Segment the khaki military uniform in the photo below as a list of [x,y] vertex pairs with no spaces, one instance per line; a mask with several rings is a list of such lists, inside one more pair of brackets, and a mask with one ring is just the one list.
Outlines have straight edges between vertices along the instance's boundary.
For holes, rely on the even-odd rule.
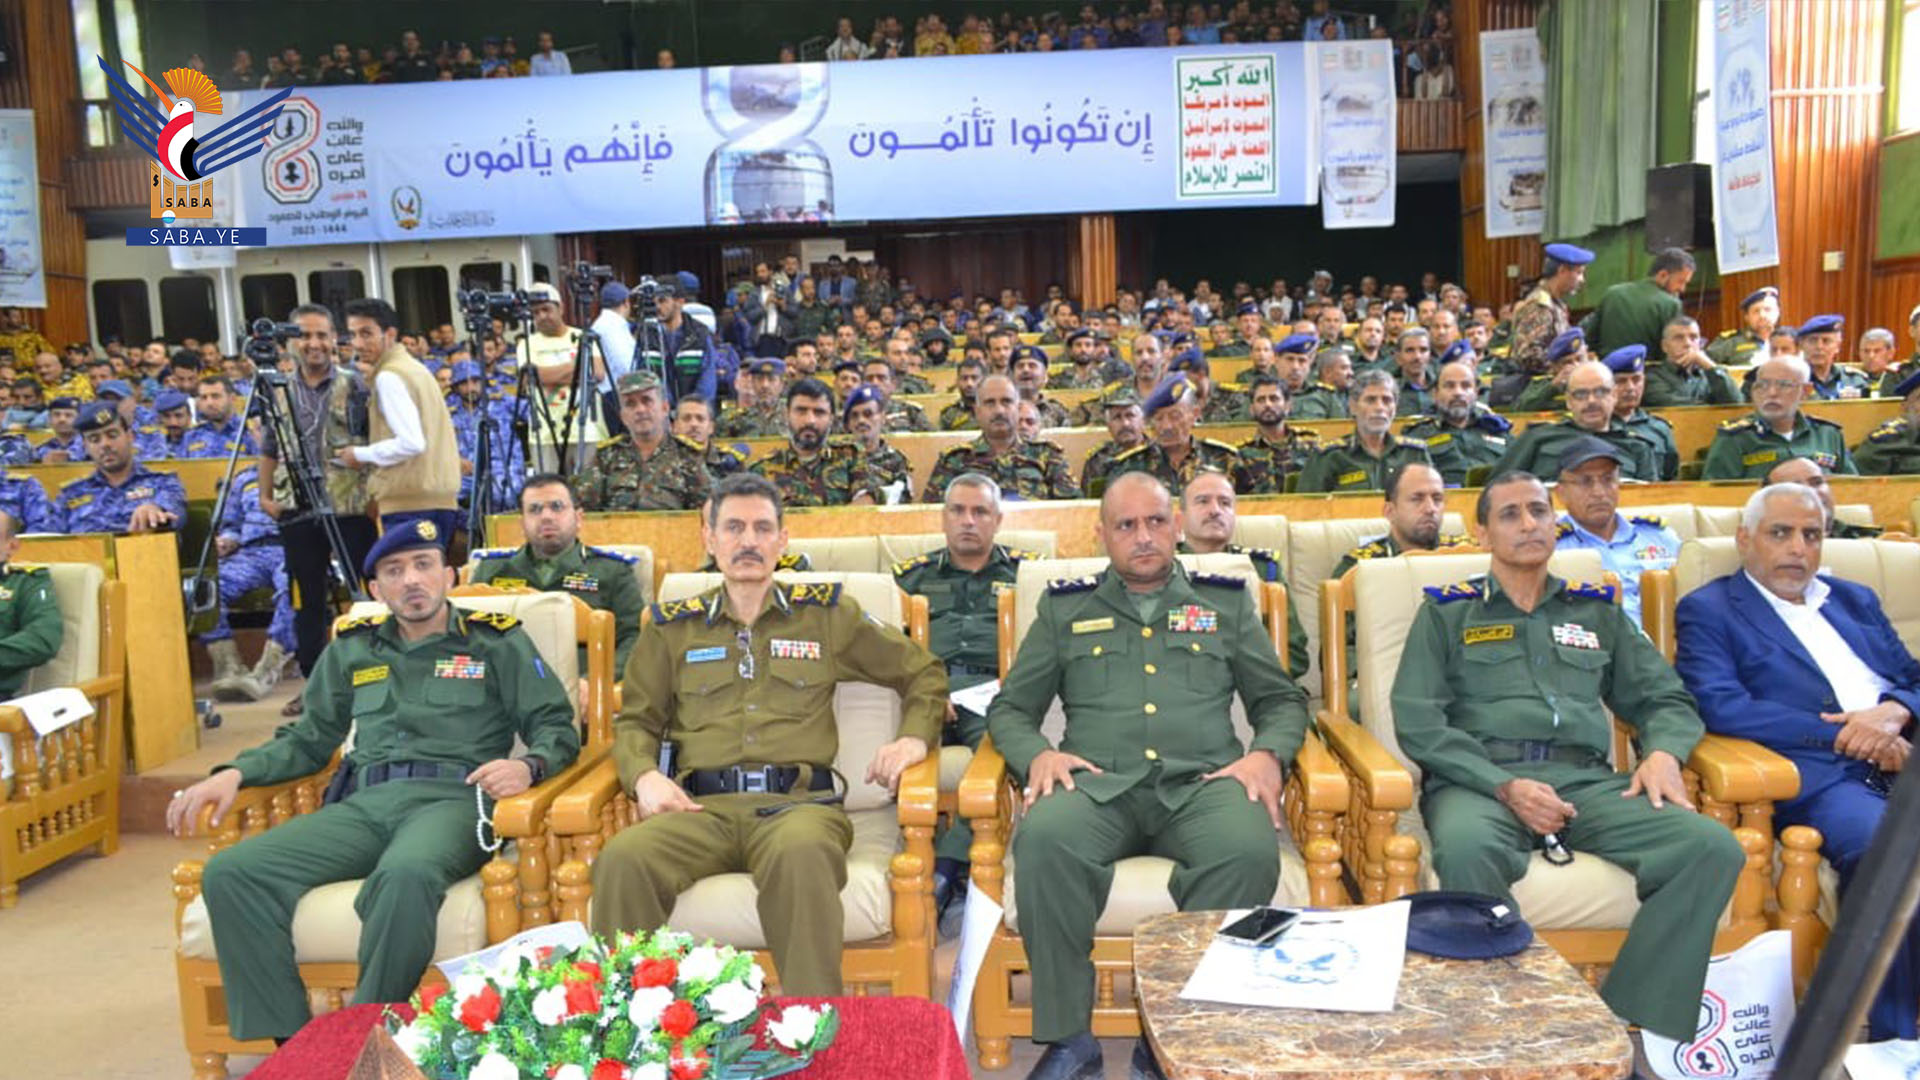
[[983,436],[966,444],[950,448],[940,455],[929,477],[922,496],[923,502],[942,502],[948,482],[964,473],[977,472],[995,480],[1006,497],[1033,500],[1080,498],[1081,490],[1072,477],[1064,453],[1057,444],[1043,440],[1017,442],[1005,455],[996,455],[987,439]]
[[1299,472],[1310,455],[1318,450],[1320,444],[1317,432],[1300,430],[1283,425],[1283,440],[1273,443],[1259,433],[1236,446],[1241,459],[1246,488],[1235,490],[1242,495],[1283,493],[1286,475]]
[[1856,465],[1862,475],[1895,475],[1920,473],[1920,426],[1916,426],[1911,420],[1902,417],[1886,421],[1872,432],[1853,452]]
[[786,508],[848,505],[859,495],[866,494],[880,501],[863,453],[856,446],[830,443],[808,459],[790,445],[778,448],[747,466],[749,471],[774,483],[781,491],[783,504]]
[[1770,424],[1756,413],[1721,423],[1709,447],[1702,474],[1704,480],[1741,479],[1762,479],[1779,462],[1796,457],[1806,457],[1815,461],[1828,473],[1854,474],[1858,471],[1845,443],[1845,432],[1838,424],[1798,411],[1791,434],[1784,436],[1776,433]]
[[1165,448],[1151,440],[1118,455],[1114,460],[1112,478],[1128,472],[1145,472],[1159,479],[1177,499],[1194,477],[1203,472],[1218,472],[1226,475],[1236,492],[1246,490],[1249,481],[1238,451],[1231,443],[1189,436],[1186,454],[1178,466],[1174,463]]
[[[935,747],[944,710],[946,680],[933,656],[898,631],[868,618],[836,585],[789,585],[775,582],[751,625],[732,612],[723,587],[689,599],[656,605],[626,668],[613,752],[622,790],[632,792],[639,777],[657,770],[662,739],[679,744],[678,783],[694,785],[694,772],[764,764],[802,767],[790,792],[693,795],[702,811],[657,814],[616,834],[594,865],[593,929],[602,935],[655,929],[665,924],[678,896],[703,877],[744,870],[756,881],[759,916],[786,994],[812,996],[841,995],[842,906],[851,823],[839,807],[818,802],[811,778],[830,769],[840,746],[832,704],[839,681],[867,682],[895,689],[902,698],[900,733]],[[757,812],[784,803],[788,808],[767,814]]]
[[1347,392],[1321,382],[1315,381],[1293,398],[1289,414],[1291,420],[1298,421],[1321,419],[1345,419],[1351,417]]
[[1439,415],[1431,413],[1412,422],[1403,429],[1403,436],[1424,442],[1435,468],[1441,472],[1445,484],[1452,486],[1464,485],[1469,471],[1478,466],[1491,466],[1503,456],[1508,447],[1512,424],[1507,419],[1477,404],[1472,415],[1464,426],[1453,426]]
[[12,698],[22,689],[30,672],[53,658],[59,651],[63,638],[62,615],[57,605],[50,573],[43,563],[14,562],[0,567],[0,698]]
[[[471,582],[504,588],[525,587],[545,592],[564,592],[577,597],[591,608],[610,612],[615,618],[616,637],[615,672],[622,670],[638,632],[643,607],[642,590],[634,572],[635,556],[577,542],[552,559],[540,559],[528,543],[517,549],[489,549],[472,552]],[[579,651],[579,669],[586,672],[585,647]]]
[[1660,479],[1660,469],[1654,445],[1611,418],[1607,430],[1596,432],[1579,427],[1570,416],[1557,421],[1534,423],[1512,442],[1504,456],[1494,466],[1492,472],[1494,476],[1512,470],[1522,470],[1548,481],[1558,476],[1560,458],[1567,444],[1584,437],[1597,437],[1611,444],[1627,458],[1620,471],[1621,478],[1653,482]]
[[576,483],[583,509],[629,511],[698,509],[707,498],[713,481],[705,465],[706,452],[695,442],[676,436],[665,437],[652,455],[646,457],[628,434],[600,442],[589,465],[581,472]]
[[1334,442],[1323,444],[1302,470],[1296,490],[1301,493],[1370,490],[1384,490],[1388,478],[1396,468],[1408,463],[1432,464],[1426,445],[1422,440],[1387,435],[1382,454],[1376,457],[1362,446],[1358,434],[1350,434]]

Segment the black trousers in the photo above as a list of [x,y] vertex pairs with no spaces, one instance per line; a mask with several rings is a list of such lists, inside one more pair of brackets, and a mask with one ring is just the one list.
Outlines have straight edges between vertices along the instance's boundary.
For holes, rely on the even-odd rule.
[[[288,575],[293,588],[294,623],[298,664],[303,676],[310,675],[328,641],[334,615],[330,569],[331,549],[321,524],[316,520],[305,520],[280,526]],[[353,566],[360,569],[377,536],[374,520],[364,515],[340,515],[336,520]]]

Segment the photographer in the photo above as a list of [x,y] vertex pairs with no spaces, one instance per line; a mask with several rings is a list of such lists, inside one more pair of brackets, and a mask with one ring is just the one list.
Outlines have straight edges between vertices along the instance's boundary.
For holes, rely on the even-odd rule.
[[686,316],[684,300],[673,285],[663,282],[658,285],[657,307],[661,341],[655,343],[643,330],[635,363],[662,374],[673,404],[688,396],[696,396],[711,401],[715,399],[717,380],[715,348],[711,332],[703,324]]
[[621,422],[619,397],[615,389],[620,378],[632,369],[636,345],[630,326],[631,310],[630,293],[625,285],[616,281],[608,281],[599,288],[600,311],[589,328],[598,336],[601,352],[604,356],[604,371],[598,381],[597,388],[601,396],[602,416],[608,436],[616,436],[626,432]]
[[[560,291],[549,283],[539,282],[525,290],[534,331],[524,339],[528,358],[538,382],[539,400],[530,403],[530,442],[540,472],[559,471],[560,447],[572,442],[581,448],[569,457],[577,464],[593,446],[606,437],[605,426],[596,418],[581,428],[579,413],[571,410],[581,332],[566,324]],[[594,378],[596,383],[606,378],[605,360],[596,352]]]
[[397,344],[397,312],[383,300],[368,298],[349,302],[345,307],[350,338],[362,358],[373,357],[373,393],[375,408],[369,410],[369,445],[344,448],[337,451],[333,460],[349,468],[373,468],[367,482],[368,495],[377,503],[383,531],[395,530],[411,521],[422,519],[432,522],[444,548],[458,521],[459,464],[457,442],[443,391],[427,369]]

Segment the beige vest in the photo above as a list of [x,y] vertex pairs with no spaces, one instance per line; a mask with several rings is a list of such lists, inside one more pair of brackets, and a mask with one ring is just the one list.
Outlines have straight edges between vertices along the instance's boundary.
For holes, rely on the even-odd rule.
[[[367,488],[382,515],[400,512],[457,509],[460,474],[457,441],[448,410],[438,383],[421,363],[397,345],[384,352],[373,367],[373,379],[390,372],[401,378],[419,415],[426,450],[396,466],[372,469]],[[370,442],[375,443],[394,437],[375,396],[369,408]]]

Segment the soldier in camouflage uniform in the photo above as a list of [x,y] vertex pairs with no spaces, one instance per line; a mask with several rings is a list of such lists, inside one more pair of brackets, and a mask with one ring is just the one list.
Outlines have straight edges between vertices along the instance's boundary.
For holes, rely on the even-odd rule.
[[1175,358],[1171,366],[1171,372],[1185,374],[1196,395],[1197,423],[1232,423],[1243,422],[1249,418],[1249,403],[1244,395],[1211,379],[1210,361],[1197,350],[1187,349]]
[[985,375],[985,364],[979,360],[968,358],[961,361],[956,370],[956,386],[957,400],[943,407],[937,418],[936,425],[938,430],[945,431],[966,430],[975,426],[975,395],[978,385]]
[[878,494],[877,501],[888,504],[910,501],[913,494],[911,470],[906,455],[886,442],[883,435],[886,418],[883,409],[887,400],[876,385],[868,384],[857,388],[850,394],[842,412],[843,427],[848,434],[847,443],[859,449],[866,463],[870,480]]
[[943,499],[947,483],[963,473],[978,472],[996,481],[1005,497],[1025,499],[1079,499],[1081,492],[1071,475],[1063,450],[1053,442],[1021,440],[1016,427],[1018,392],[1010,378],[994,374],[981,382],[975,396],[976,421],[983,435],[970,443],[948,449],[935,462],[921,499],[929,503]]
[[704,464],[705,450],[697,444],[668,433],[665,393],[655,372],[640,369],[621,376],[618,382],[622,421],[628,433],[599,443],[592,460],[576,480],[583,508],[590,510],[681,510],[698,508],[705,500],[712,482]]
[[1090,453],[1084,462],[1080,477],[1080,485],[1087,498],[1098,498],[1103,493],[1107,482],[1113,473],[1114,461],[1119,455],[1145,443],[1144,421],[1139,401],[1131,384],[1124,383],[1100,397],[1104,404],[1106,426],[1111,437]]
[[1319,445],[1319,437],[1314,431],[1294,429],[1288,424],[1289,406],[1285,383],[1275,374],[1264,373],[1254,376],[1251,387],[1251,417],[1259,427],[1256,434],[1238,445],[1246,486],[1240,494],[1280,494],[1284,489],[1286,476],[1298,472]]
[[[1263,581],[1287,586],[1286,573],[1278,554],[1269,549],[1244,547],[1231,541],[1237,519],[1236,496],[1228,477],[1221,473],[1203,472],[1189,482],[1180,499],[1183,539],[1176,550],[1183,553],[1206,554],[1218,553],[1246,555]],[[1288,604],[1288,675],[1297,681],[1307,673],[1311,660],[1308,641],[1295,606]]]
[[695,446],[704,448],[703,461],[710,476],[715,482],[744,469],[748,457],[739,447],[715,440],[712,407],[706,399],[691,395],[677,403],[673,410],[673,432],[676,437]]
[[1011,375],[1022,398],[1033,403],[1038,411],[1042,428],[1070,426],[1069,411],[1058,402],[1046,397],[1043,392],[1047,382],[1048,362],[1046,355],[1038,346],[1023,345],[1016,348],[1012,364]]
[[1384,489],[1387,478],[1398,467],[1412,462],[1432,464],[1424,442],[1395,436],[1391,429],[1398,391],[1391,376],[1375,370],[1355,379],[1351,400],[1355,424],[1355,432],[1339,440],[1324,443],[1302,470],[1296,489],[1302,493]]
[[1594,259],[1593,253],[1571,244],[1550,244],[1546,246],[1540,285],[1519,304],[1513,313],[1509,364],[1516,371],[1537,374],[1547,370],[1546,349],[1555,337],[1569,328],[1570,322],[1566,299],[1584,284],[1585,267]]
[[749,384],[741,406],[722,414],[717,423],[717,432],[722,438],[739,439],[786,434],[786,416],[781,406],[781,392],[785,371],[785,365],[778,359],[762,358],[753,361],[744,368]]
[[1097,334],[1092,329],[1081,328],[1068,335],[1067,351],[1071,366],[1052,375],[1046,382],[1047,389],[1100,389],[1107,384],[1106,374],[1099,363],[1100,352]]
[[866,462],[858,447],[827,442],[832,422],[832,394],[826,385],[814,379],[804,378],[790,386],[786,394],[789,444],[750,464],[747,471],[771,481],[781,490],[783,506],[798,507],[865,505],[880,501]]
[[1176,495],[1196,476],[1205,470],[1226,473],[1236,490],[1248,486],[1248,478],[1237,450],[1230,444],[1209,439],[1194,439],[1192,432],[1198,409],[1194,393],[1184,375],[1169,375],[1142,408],[1154,439],[1119,455],[1114,462],[1113,476],[1135,471],[1150,473]]
[[[882,406],[885,430],[890,433],[901,432],[915,433],[933,431],[933,424],[919,404],[896,397],[895,380],[896,370],[888,360],[880,358],[869,358],[862,363],[863,382],[877,391]],[[842,402],[843,415],[851,400],[850,396]],[[895,346],[897,342],[889,342],[890,348]]]
[[[1105,393],[1112,393],[1123,385],[1131,386],[1137,399],[1143,402],[1150,397],[1164,376],[1167,359],[1161,338],[1156,335],[1143,333],[1134,338],[1133,347],[1132,376],[1130,380],[1123,379],[1110,382],[1104,387]],[[1090,426],[1101,422],[1102,406],[1098,405],[1099,399],[1088,399],[1075,408],[1071,417],[1072,423],[1077,426]]]

